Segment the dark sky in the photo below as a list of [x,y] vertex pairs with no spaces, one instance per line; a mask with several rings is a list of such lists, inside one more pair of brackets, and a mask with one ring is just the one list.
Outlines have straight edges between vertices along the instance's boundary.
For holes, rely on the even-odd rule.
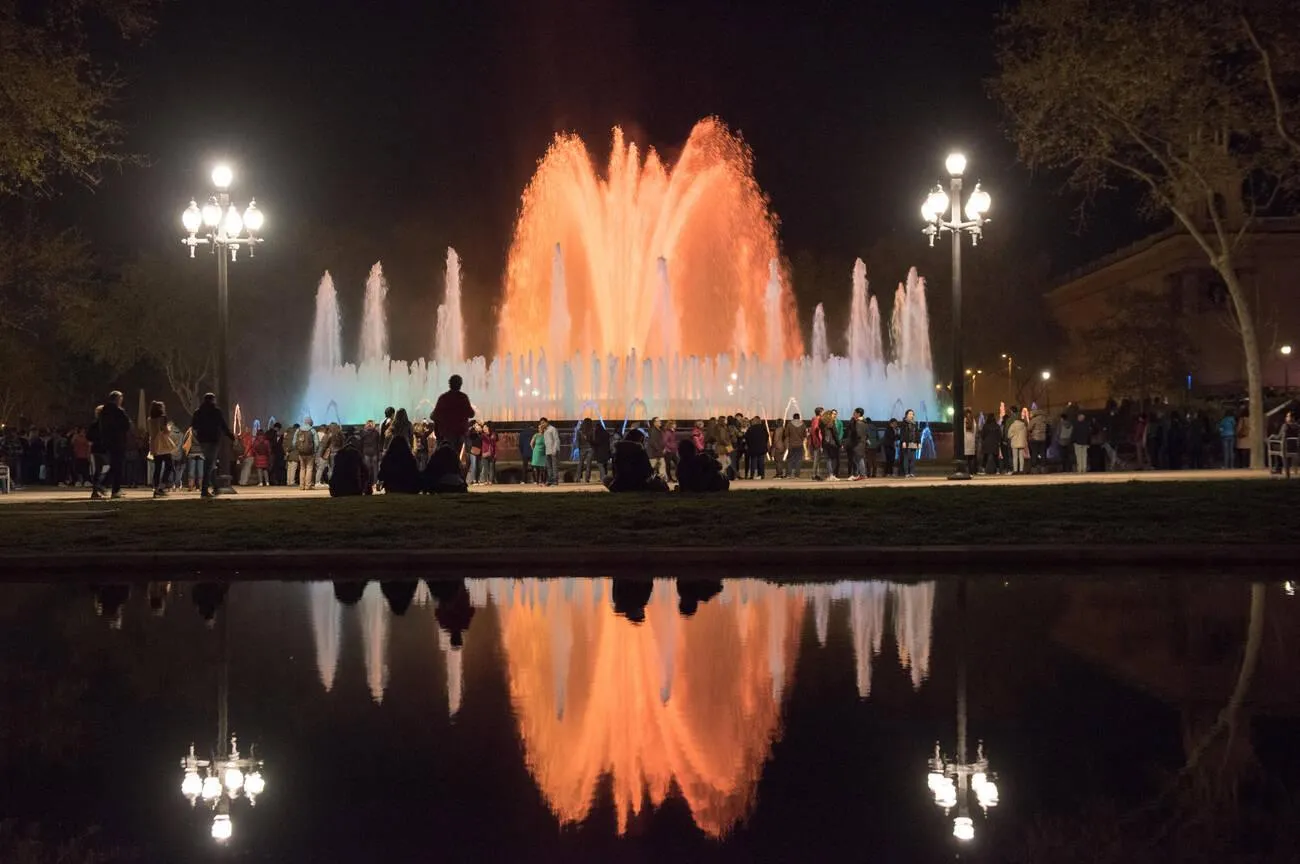
[[[104,243],[168,253],[178,238],[178,213],[190,196],[205,191],[208,168],[218,156],[229,156],[238,170],[237,198],[255,193],[267,215],[267,246],[242,277],[258,291],[308,303],[320,270],[328,265],[340,280],[346,312],[358,303],[367,265],[383,257],[396,301],[437,300],[444,247],[454,244],[464,259],[483,322],[499,283],[519,195],[555,131],[577,130],[602,162],[614,123],[671,159],[697,119],[713,113],[742,134],[754,151],[756,175],[781,223],[781,245],[788,256],[807,251],[844,264],[846,293],[852,259],[885,234],[916,235],[918,264],[930,253],[919,233],[919,204],[951,147],[961,147],[971,159],[969,175],[994,192],[994,230],[1019,230],[1027,253],[1044,247],[1064,265],[1111,244],[1105,235],[1070,237],[1072,201],[1058,196],[1059,179],[1030,180],[1001,131],[997,107],[985,96],[984,81],[993,71],[992,29],[999,2],[868,2],[483,0],[479,2],[232,1],[220,5],[168,2],[152,40],[123,61],[132,81],[123,106],[133,127],[129,143],[150,165],[107,180],[82,207],[87,220],[105,224]],[[419,325],[395,322],[394,352],[420,353],[430,317],[419,315]]]

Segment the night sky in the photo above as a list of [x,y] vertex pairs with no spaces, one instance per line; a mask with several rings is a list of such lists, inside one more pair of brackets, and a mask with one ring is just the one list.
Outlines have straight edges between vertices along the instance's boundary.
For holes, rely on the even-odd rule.
[[[459,249],[467,271],[471,350],[483,352],[520,194],[555,131],[576,130],[602,163],[614,123],[672,160],[696,119],[716,114],[753,147],[756,176],[779,219],[784,254],[810,254],[844,268],[844,295],[853,258],[889,234],[915,239],[918,266],[934,255],[919,233],[919,205],[951,148],[963,148],[970,160],[969,179],[981,179],[994,195],[993,230],[1015,232],[1018,250],[1049,253],[1058,272],[1117,244],[1114,229],[1074,236],[1073,198],[1060,195],[1061,178],[1029,177],[1002,132],[1000,112],[984,91],[993,69],[993,30],[999,2],[928,3],[626,2],[507,0],[474,3],[234,2],[218,5],[168,2],[150,41],[121,58],[130,82],[122,107],[130,126],[129,146],[149,161],[68,200],[103,248],[180,255],[178,213],[191,196],[207,191],[207,171],[216,158],[227,155],[237,168],[236,200],[255,194],[268,217],[266,247],[231,282],[237,316],[280,319],[282,303],[263,302],[270,293],[305,310],[277,329],[296,352],[310,325],[310,300],[322,269],[334,271],[348,320],[355,326],[365,272],[374,259],[385,261],[393,304],[429,303],[429,312],[393,320],[393,353],[410,357],[426,351],[446,245]],[[803,317],[823,296],[795,282]]]

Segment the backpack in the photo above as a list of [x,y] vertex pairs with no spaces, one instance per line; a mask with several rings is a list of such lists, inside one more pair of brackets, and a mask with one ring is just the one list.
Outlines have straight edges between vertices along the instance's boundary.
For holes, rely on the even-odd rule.
[[294,447],[299,456],[315,456],[315,448],[314,437],[309,429],[303,428],[299,428],[295,436]]

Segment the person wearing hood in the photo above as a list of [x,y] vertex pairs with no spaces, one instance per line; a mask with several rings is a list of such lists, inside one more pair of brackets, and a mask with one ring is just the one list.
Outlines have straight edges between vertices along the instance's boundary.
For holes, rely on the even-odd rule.
[[394,435],[380,463],[379,478],[386,493],[411,494],[418,494],[420,490],[420,482],[416,462],[407,438],[402,435]]
[[786,452],[786,476],[793,479],[799,479],[804,458],[804,448],[808,435],[808,430],[803,422],[799,413],[795,413],[784,425],[781,434]]
[[331,497],[357,496],[371,493],[370,481],[358,440],[355,436],[350,436],[344,445],[334,457],[334,466],[330,474],[328,486]]
[[414,429],[405,408],[397,410],[386,431],[385,448],[390,447],[392,442],[400,438],[405,441],[407,451],[414,457],[413,445],[414,435]]
[[1046,411],[1034,405],[1031,411],[1028,426],[1028,436],[1031,459],[1031,472],[1037,474],[1046,473],[1046,462],[1049,432],[1049,426]]

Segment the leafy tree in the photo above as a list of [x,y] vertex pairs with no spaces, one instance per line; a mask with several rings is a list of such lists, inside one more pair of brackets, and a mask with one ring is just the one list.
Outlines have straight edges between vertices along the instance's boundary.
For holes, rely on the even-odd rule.
[[205,268],[186,266],[192,263],[182,256],[164,259],[144,256],[124,267],[120,279],[69,299],[61,322],[64,337],[119,373],[145,361],[162,371],[184,410],[196,409],[202,393],[213,381],[215,362],[213,325],[195,328],[192,321],[215,322],[215,302],[211,288],[211,273]]
[[[1122,182],[1143,189],[1150,215],[1172,219],[1195,240],[1227,288],[1242,342],[1249,399],[1254,406],[1263,405],[1257,314],[1236,267],[1255,221],[1298,177],[1293,153],[1279,134],[1269,90],[1270,77],[1242,22],[1253,11],[1248,3],[1231,0],[1025,0],[1005,14],[999,33],[999,73],[991,87],[1009,115],[1010,131],[1024,162],[1033,169],[1068,169],[1071,184],[1085,193],[1085,200]],[[1263,426],[1254,429],[1253,467],[1264,467]]]
[[1108,319],[1080,334],[1083,357],[1088,369],[1106,380],[1113,398],[1131,397],[1143,401],[1169,395],[1179,390],[1194,361],[1194,345],[1181,319],[1173,316],[1167,298],[1151,292],[1133,291],[1119,296]]

